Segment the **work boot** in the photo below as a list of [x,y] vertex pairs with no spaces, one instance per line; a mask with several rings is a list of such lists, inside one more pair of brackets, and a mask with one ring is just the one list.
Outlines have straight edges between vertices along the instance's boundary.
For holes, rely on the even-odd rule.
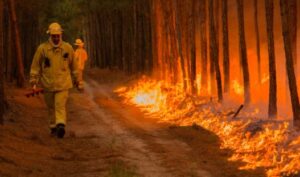
[[56,136],[57,130],[56,126],[55,128],[50,128],[50,132],[51,136]]
[[57,124],[56,126],[57,132],[56,130],[57,134],[58,139],[59,138],[63,138],[65,133],[65,125],[63,124]]

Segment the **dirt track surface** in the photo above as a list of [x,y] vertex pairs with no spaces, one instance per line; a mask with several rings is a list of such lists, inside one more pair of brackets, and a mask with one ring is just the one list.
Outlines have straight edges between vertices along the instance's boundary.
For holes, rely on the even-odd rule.
[[[146,115],[135,107],[121,103],[121,99],[112,92],[114,85],[109,79],[96,79],[94,72],[87,81],[85,92],[81,94],[74,90],[71,91],[68,103],[68,118],[67,132],[64,139],[58,139],[49,135],[48,123],[46,118],[47,112],[42,96],[28,99],[24,95],[26,89],[9,89],[8,94],[10,109],[6,117],[5,125],[0,128],[0,177],[103,177],[118,176],[173,177],[257,177],[264,176],[262,171],[243,171],[237,170],[240,164],[226,161],[231,152],[219,149],[218,138],[213,134],[197,126],[189,127],[180,127],[175,125],[159,124],[152,118]],[[110,73],[104,72],[96,72],[97,78],[104,78]]]

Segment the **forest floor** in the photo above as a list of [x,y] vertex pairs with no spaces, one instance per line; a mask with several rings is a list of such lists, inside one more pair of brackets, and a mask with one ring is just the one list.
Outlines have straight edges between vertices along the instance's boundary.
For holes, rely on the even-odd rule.
[[141,112],[137,107],[123,104],[121,99],[113,91],[115,87],[128,83],[131,78],[127,78],[123,74],[101,70],[94,70],[87,73],[85,93],[79,93],[75,89],[70,91],[70,98],[67,105],[68,109],[68,121],[65,138],[59,139],[50,136],[48,126],[46,106],[41,95],[28,99],[24,95],[28,89],[7,88],[6,92],[9,105],[9,109],[5,118],[5,125],[0,127],[0,177],[134,177],[219,177],[260,177],[265,176],[262,169],[254,171],[243,171],[238,169],[241,163],[227,161],[231,154],[230,150],[219,150],[219,138],[212,133],[198,126],[183,127],[167,124],[162,124]]

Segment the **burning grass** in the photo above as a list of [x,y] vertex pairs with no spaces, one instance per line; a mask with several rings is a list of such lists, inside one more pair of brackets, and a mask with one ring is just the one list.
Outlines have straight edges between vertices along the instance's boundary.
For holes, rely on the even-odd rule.
[[297,174],[300,170],[300,135],[296,131],[292,129],[288,122],[267,120],[260,120],[253,118],[239,118],[241,119],[232,118],[233,109],[224,109],[221,105],[214,102],[209,98],[203,97],[196,97],[183,92],[180,85],[176,86],[170,86],[161,81],[156,81],[144,77],[131,87],[123,87],[114,91],[121,95],[127,104],[133,104],[139,107],[143,110],[149,113],[158,116],[160,121],[167,122],[183,126],[197,124],[213,132],[220,137],[221,143],[221,148],[231,149],[236,153],[228,160],[233,161],[241,161],[246,163],[239,169],[254,169],[260,167],[266,168],[266,172],[269,177],[289,176]]

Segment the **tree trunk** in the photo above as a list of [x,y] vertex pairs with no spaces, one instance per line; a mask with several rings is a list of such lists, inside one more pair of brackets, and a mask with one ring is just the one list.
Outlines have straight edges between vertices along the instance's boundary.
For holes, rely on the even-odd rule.
[[274,5],[273,0],[265,0],[266,22],[267,24],[268,48],[269,58],[269,75],[270,79],[269,90],[269,103],[268,114],[269,118],[276,118],[277,114],[277,90],[276,71],[275,53],[274,48],[274,39],[273,20],[274,17],[273,14]]
[[201,92],[207,93],[207,29],[206,31],[207,25],[206,17],[207,12],[206,8],[207,2],[207,0],[201,0],[200,9],[200,19],[201,43]]
[[11,19],[13,24],[15,39],[15,45],[17,57],[18,71],[18,78],[17,83],[19,87],[22,87],[24,85],[25,77],[24,72],[23,59],[22,55],[21,44],[19,30],[18,26],[16,13],[15,8],[15,1],[13,0],[9,0],[9,6],[11,17]]
[[[219,26],[220,22],[220,0],[214,0],[214,16],[215,14],[214,18],[215,26],[216,44],[217,50],[220,51],[220,33],[219,28],[220,24]],[[220,56],[219,55],[219,51],[217,54],[217,60],[219,61]]]
[[249,73],[247,57],[246,43],[245,39],[244,22],[244,0],[237,0],[238,21],[239,27],[239,39],[240,47],[239,45],[240,51],[240,57],[242,68],[243,75],[244,89],[244,104],[247,105],[249,104],[251,100],[250,97],[250,88]]
[[227,0],[223,0],[222,3],[222,10],[223,32],[223,62],[224,80],[224,92],[226,93],[230,91],[230,68],[229,51],[229,47],[228,30],[228,9],[227,11],[228,7]]
[[192,5],[191,9],[192,11],[192,15],[188,18],[190,18],[190,23],[191,29],[189,30],[190,34],[190,39],[191,47],[190,45],[191,68],[191,77],[190,75],[191,83],[191,92],[194,94],[196,94],[197,90],[196,85],[196,49],[195,32],[196,34],[195,27],[195,15],[196,11],[195,6],[196,8],[195,0],[192,0]]
[[179,9],[177,0],[175,0],[175,10],[176,18],[175,16],[176,20],[176,27],[177,43],[179,53],[180,61],[181,65],[182,75],[184,90],[188,89],[187,88],[186,74],[185,67],[184,68],[185,64],[183,55],[182,46],[182,37],[180,27],[179,20],[180,22],[179,15],[179,11],[178,11]]
[[159,34],[158,32],[160,28],[159,27],[159,22],[161,19],[157,16],[159,16],[158,7],[157,9],[157,4],[156,0],[151,0],[151,15],[152,13],[151,23],[153,27],[151,30],[152,36],[153,45],[152,45],[153,63],[153,71],[154,69],[153,75],[155,78],[159,78],[160,74],[158,71],[157,73],[157,71],[159,67],[159,57],[160,43]]
[[90,30],[91,30],[89,25],[90,17],[90,13],[87,13],[85,23],[84,23],[86,27],[85,32],[85,34],[86,38],[85,36],[86,42],[85,41],[86,45],[86,49],[89,56],[88,65],[90,67],[92,67],[92,63],[93,59],[92,58],[93,56],[91,54],[91,47],[92,49],[91,42],[92,38],[91,37]]
[[294,69],[293,58],[292,46],[291,37],[289,29],[288,20],[289,10],[285,0],[280,0],[281,19],[282,21],[282,30],[284,42],[284,46],[286,59],[286,68],[288,76],[289,87],[293,113],[294,121],[300,121],[300,110],[298,94],[296,80]]
[[188,86],[189,91],[191,91],[191,69],[191,54],[190,50],[191,46],[190,35],[189,35],[191,30],[192,25],[191,25],[189,20],[192,15],[192,9],[191,11],[192,6],[191,2],[193,1],[191,0],[187,1],[182,1],[181,4],[182,10],[181,17],[183,28],[182,27],[183,42],[184,42],[183,46],[185,50],[184,50],[186,65],[187,76]]
[[260,45],[260,37],[258,21],[258,8],[257,1],[259,0],[254,0],[254,8],[255,12],[254,10],[255,25],[256,41],[256,45],[257,59],[257,63],[258,79],[258,83],[260,86],[261,82],[261,62]]
[[176,14],[175,13],[175,5],[176,5],[175,1],[171,0],[167,0],[169,1],[164,1],[168,3],[163,3],[162,1],[162,4],[165,10],[165,18],[167,27],[165,28],[167,29],[166,34],[168,36],[167,41],[169,47],[167,47],[167,57],[165,58],[169,58],[169,62],[170,66],[169,67],[171,75],[170,74],[171,82],[172,84],[176,84],[178,81],[178,51],[176,35],[175,18]]
[[[145,32],[145,36],[144,41],[146,53],[145,63],[145,69],[147,74],[149,74],[152,67],[151,64],[152,56],[151,50],[152,51],[151,45],[152,47],[151,28],[151,23],[150,2],[148,1],[146,1],[146,5],[145,6],[146,11]],[[172,44],[175,45],[176,45],[176,43]]]
[[3,28],[4,30],[3,21],[3,12],[4,12],[3,8],[4,6],[3,1],[0,1],[0,124],[3,124],[4,108],[5,104],[4,93],[4,82],[3,63],[4,63],[3,60],[4,59],[3,52],[4,48],[3,47]]
[[[93,49],[91,54],[92,54],[94,61],[93,63],[94,67],[98,67],[102,68],[105,67],[104,64],[105,63],[104,60],[108,58],[103,55],[108,51],[104,48],[108,46],[106,45],[104,45],[105,40],[104,40],[106,36],[105,34],[107,33],[107,30],[105,30],[106,33],[102,33],[103,29],[102,30],[103,26],[102,25],[98,25],[102,22],[103,14],[94,12],[91,17],[90,29],[91,27],[91,36],[93,36],[92,41],[92,49]],[[103,49],[105,50],[100,50],[98,53],[97,49],[98,47]],[[103,35],[99,35],[100,32]],[[96,40],[99,39],[101,40]],[[102,41],[101,39],[102,37]]]
[[4,35],[3,33],[4,39],[4,43],[6,44],[7,48],[8,49],[3,51],[4,57],[7,60],[4,60],[5,64],[4,71],[6,75],[6,80],[10,82],[13,82],[13,63],[12,50],[13,46],[12,31],[12,23],[10,19],[11,18],[10,15],[8,5],[8,0],[5,0],[4,2],[6,8],[4,10]]
[[132,43],[133,47],[132,69],[132,73],[135,73],[137,70],[137,65],[138,57],[137,59],[138,55],[137,57],[138,54],[137,49],[138,45],[137,47],[138,41],[137,43],[138,39],[138,33],[137,29],[138,31],[137,20],[137,0],[134,0],[133,3],[133,39]]
[[113,16],[110,11],[109,14],[109,22],[108,26],[109,30],[108,37],[109,45],[107,45],[111,47],[109,47],[110,51],[109,56],[110,54],[109,67],[111,69],[113,69],[115,62],[115,53],[114,36],[114,32],[113,25],[114,21]]
[[[289,0],[285,2],[288,4],[288,23],[290,32],[291,46],[292,53],[293,57],[293,61],[295,66],[297,65],[297,0]],[[296,66],[295,69],[297,68]]]
[[222,102],[223,98],[222,89],[222,84],[220,71],[218,59],[218,49],[216,39],[216,35],[214,19],[214,13],[213,4],[213,0],[209,0],[209,11],[210,27],[209,25],[210,31],[210,47],[212,54],[212,59],[213,63],[211,63],[215,66],[216,76],[217,86],[218,98],[218,102]]
[[164,23],[163,28],[163,58],[165,66],[164,72],[165,70],[164,79],[169,83],[173,83],[174,81],[173,63],[173,59],[171,56],[171,50],[172,42],[170,41],[171,39],[171,29],[170,31],[171,25],[171,12],[170,5],[171,7],[170,1],[166,0],[167,1],[161,1],[161,6],[163,14]]
[[[215,82],[214,77],[215,79],[215,69],[213,58],[214,60],[214,51],[212,49],[212,43],[211,45],[212,40],[211,38],[217,34],[211,34],[211,32],[213,31],[209,30],[209,42],[210,40],[209,45],[210,45],[209,50],[209,58],[210,66],[209,64],[210,68],[209,67],[210,75],[210,93],[213,94],[215,93],[215,84],[216,86]],[[209,27],[213,24],[210,23],[214,23],[214,20],[209,19]],[[209,13],[209,17],[210,19],[210,8],[208,9]],[[210,0],[209,0],[209,4],[210,2]]]
[[123,62],[123,67],[126,73],[129,74],[130,72],[129,60],[130,54],[129,45],[130,47],[129,41],[130,31],[128,27],[129,21],[128,17],[127,19],[127,14],[128,10],[127,8],[122,14],[122,19],[123,23],[122,30],[123,28],[122,37],[123,45],[122,43],[123,50],[122,48],[123,52],[122,51],[123,55],[122,58]]

